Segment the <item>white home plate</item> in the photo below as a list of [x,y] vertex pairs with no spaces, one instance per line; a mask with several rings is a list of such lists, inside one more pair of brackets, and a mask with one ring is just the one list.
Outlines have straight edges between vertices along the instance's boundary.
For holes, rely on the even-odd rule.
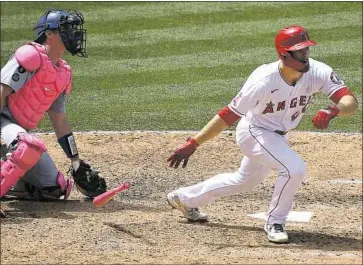
[[[290,211],[287,217],[287,221],[296,222],[309,222],[313,214],[313,212],[304,212]],[[259,212],[261,213],[249,214],[248,215],[249,217],[261,219],[266,221],[267,219],[267,213],[263,212]]]
[[338,179],[336,180],[331,180],[328,182],[333,183],[338,183],[353,184],[362,184],[362,180],[353,180],[355,179],[350,180]]

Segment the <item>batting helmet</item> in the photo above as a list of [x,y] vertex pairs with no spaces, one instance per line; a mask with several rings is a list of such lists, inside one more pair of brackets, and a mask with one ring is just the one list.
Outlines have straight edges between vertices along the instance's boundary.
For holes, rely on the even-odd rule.
[[282,29],[278,32],[275,38],[275,44],[277,52],[279,57],[285,65],[297,71],[302,72],[307,72],[309,69],[309,63],[307,58],[301,59],[294,58],[294,51],[300,50],[310,46],[313,46],[317,44],[317,42],[310,40],[307,31],[303,27],[299,26],[291,26]]
[[34,30],[36,31],[37,35],[35,42],[42,43],[45,38],[45,30],[58,30],[61,37],[63,43],[68,51],[73,55],[77,55],[81,57],[87,57],[86,48],[86,31],[83,27],[84,21],[83,15],[79,12],[70,10],[71,11],[50,9],[42,15],[39,19]]

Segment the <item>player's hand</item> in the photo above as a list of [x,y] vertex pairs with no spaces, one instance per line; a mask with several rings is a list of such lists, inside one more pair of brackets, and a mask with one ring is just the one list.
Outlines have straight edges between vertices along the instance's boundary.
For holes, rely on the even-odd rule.
[[185,168],[188,162],[190,156],[194,153],[198,146],[196,142],[193,138],[189,138],[184,146],[176,150],[173,155],[170,156],[167,160],[168,163],[169,161],[169,167],[171,167],[178,168],[181,162],[183,161],[183,163],[182,167]]
[[316,115],[312,120],[313,123],[316,128],[321,129],[325,129],[328,127],[330,120],[337,116],[339,112],[339,111],[338,107],[334,106],[331,106],[319,111]]

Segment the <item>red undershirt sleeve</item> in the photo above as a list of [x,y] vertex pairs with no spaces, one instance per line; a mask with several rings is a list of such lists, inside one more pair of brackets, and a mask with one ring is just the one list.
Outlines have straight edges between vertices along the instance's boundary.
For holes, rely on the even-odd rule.
[[337,104],[343,96],[348,95],[350,95],[354,97],[355,99],[355,97],[348,87],[344,87],[340,89],[335,92],[330,98],[333,102]]
[[230,126],[239,119],[240,119],[240,116],[239,116],[232,111],[228,106],[226,106],[218,112],[218,115]]

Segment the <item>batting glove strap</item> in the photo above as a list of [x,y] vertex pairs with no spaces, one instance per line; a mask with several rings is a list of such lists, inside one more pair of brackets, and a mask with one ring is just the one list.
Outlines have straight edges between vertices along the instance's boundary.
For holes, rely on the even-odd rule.
[[184,145],[186,146],[190,145],[192,148],[196,149],[200,146],[199,145],[195,140],[195,139],[190,137],[187,139],[187,143]]

